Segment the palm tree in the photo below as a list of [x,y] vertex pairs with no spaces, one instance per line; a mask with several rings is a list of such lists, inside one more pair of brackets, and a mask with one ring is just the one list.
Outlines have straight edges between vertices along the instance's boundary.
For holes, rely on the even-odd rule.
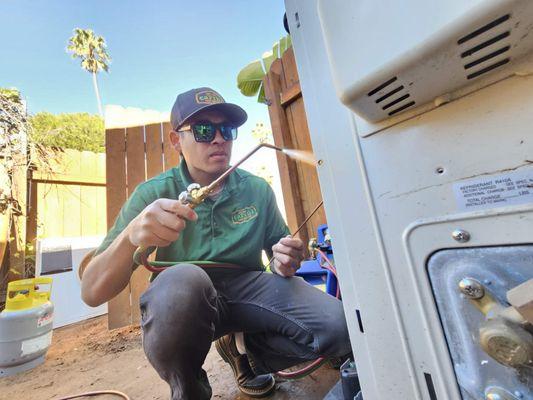
[[86,29],[76,28],[73,35],[69,40],[67,51],[72,53],[72,58],[81,58],[81,67],[92,74],[94,88],[97,99],[98,107],[100,116],[103,117],[102,106],[97,81],[97,73],[101,70],[108,72],[109,67],[108,64],[111,60],[106,50],[106,46],[105,39],[101,36],[96,36],[92,30]]

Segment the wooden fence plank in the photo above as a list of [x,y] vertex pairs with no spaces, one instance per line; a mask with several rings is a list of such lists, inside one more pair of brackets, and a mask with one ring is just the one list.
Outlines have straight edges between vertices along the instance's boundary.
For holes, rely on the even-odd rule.
[[[146,180],[145,161],[145,150],[144,129],[143,125],[138,127],[127,128],[126,133],[127,174],[128,196],[131,196],[136,186]],[[132,324],[138,324],[140,321],[139,298],[142,293],[147,289],[149,273],[143,268],[138,268],[133,274],[130,280],[130,291]]]
[[[286,114],[284,109],[281,105],[281,60],[278,59],[273,63],[269,72],[264,79],[265,95],[269,102],[269,112],[274,140],[276,146],[287,148],[293,148],[290,129]],[[277,152],[277,157],[286,212],[289,229],[293,231],[298,227],[299,223],[305,219],[300,200],[301,198],[299,184],[297,177],[297,170],[295,162],[287,157],[283,154]]]
[[26,242],[31,244],[35,246],[35,239],[37,238],[38,204],[38,195],[37,190],[38,184],[32,181],[30,176],[29,184],[28,199],[28,211],[26,235]]
[[62,223],[57,223],[56,220],[62,213],[62,204],[57,185],[49,183],[44,183],[38,185],[38,210],[42,210],[43,217],[38,222],[38,237],[63,237],[64,233],[64,227]]
[[138,184],[144,182],[146,178],[145,163],[145,151],[144,130],[143,126],[137,126],[137,127],[126,128],[126,146],[127,168],[126,176],[128,197],[132,194]]
[[[106,175],[107,185],[106,190],[107,212],[107,225],[108,231],[112,227],[121,207],[127,199],[126,170],[125,166],[126,154],[125,129],[111,129],[106,131]],[[131,324],[130,284],[118,295],[108,303],[108,329],[113,329]]]
[[281,96],[281,106],[286,107],[291,103],[300,97],[301,97],[301,89],[299,83],[296,83],[286,89],[280,94]]
[[[269,72],[263,80],[266,96],[269,101],[269,111],[274,140],[277,146],[297,149],[307,151],[313,151],[310,139],[298,74],[293,51],[289,49],[281,58],[273,63]],[[286,211],[289,228],[292,230],[303,221],[322,199],[316,168],[298,161],[291,161],[278,154],[278,161]],[[316,236],[316,230],[319,225],[326,222],[324,211],[322,207],[311,219],[305,228],[301,231],[300,238],[305,242],[311,237]]]
[[81,229],[81,189],[79,185],[56,185],[61,201],[61,214],[56,217],[58,221],[61,221],[63,225],[63,235],[66,237],[74,237],[79,236]]
[[148,179],[163,172],[163,152],[162,129],[162,124],[152,124],[145,127],[146,141],[146,174]]
[[295,59],[293,50],[294,49],[290,48],[283,54],[282,59],[282,75],[281,73],[282,81],[282,89],[286,89],[296,84],[299,84],[299,78]]
[[163,125],[163,144],[164,158],[165,160],[164,165],[164,169],[167,170],[174,167],[178,165],[180,161],[180,157],[178,152],[172,145],[169,138],[169,133],[171,129],[170,123],[166,122]]
[[97,213],[100,217],[97,218],[96,221],[97,230],[96,231],[99,235],[103,233],[107,232],[107,209],[106,192],[106,188],[98,188],[96,197],[97,205]]
[[[322,199],[316,167],[300,162],[296,162],[297,166],[299,186],[300,187],[301,203],[305,217],[311,212]],[[289,105],[286,110],[290,124],[291,134],[294,140],[295,148],[313,153],[313,149],[310,139],[306,116],[304,108],[303,100],[301,97]],[[305,231],[307,231],[307,239],[310,237],[316,237],[316,231],[319,225],[326,222],[324,209],[322,206],[310,220],[307,225]]]
[[98,220],[102,218],[103,215],[101,207],[98,207],[98,196],[99,192],[105,195],[105,188],[103,188],[92,186],[79,186],[80,190],[80,231],[79,236],[91,236],[98,235],[101,231],[98,230]]

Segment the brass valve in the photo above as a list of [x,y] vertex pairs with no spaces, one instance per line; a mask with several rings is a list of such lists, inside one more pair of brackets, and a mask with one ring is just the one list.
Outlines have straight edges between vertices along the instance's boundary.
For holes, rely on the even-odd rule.
[[189,207],[194,208],[203,202],[209,195],[213,189],[208,186],[201,187],[198,183],[193,183],[188,186],[186,191],[181,192],[178,198],[181,203],[185,205],[189,205]]
[[479,311],[485,315],[486,319],[479,328],[479,342],[484,351],[501,364],[515,368],[533,365],[533,335],[525,327],[530,323],[512,306],[505,306],[496,301],[480,282],[472,278],[465,278],[459,282],[459,289]]
[[311,238],[308,243],[308,249],[310,256],[312,259],[316,259],[317,257],[317,249],[318,247],[317,238]]

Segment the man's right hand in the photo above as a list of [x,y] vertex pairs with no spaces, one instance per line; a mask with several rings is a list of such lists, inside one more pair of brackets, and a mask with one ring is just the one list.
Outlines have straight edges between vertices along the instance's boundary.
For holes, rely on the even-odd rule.
[[186,227],[186,220],[192,221],[196,221],[198,217],[193,209],[177,200],[161,198],[148,205],[139,215],[132,220],[128,226],[128,237],[130,242],[135,246],[149,247],[154,246],[163,247],[167,246],[178,239],[181,232]]

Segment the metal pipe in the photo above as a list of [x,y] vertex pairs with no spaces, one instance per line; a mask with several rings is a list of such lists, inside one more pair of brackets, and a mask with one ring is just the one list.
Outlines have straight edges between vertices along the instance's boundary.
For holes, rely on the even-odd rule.
[[261,143],[253,149],[248,153],[239,161],[231,167],[220,176],[207,186],[206,190],[209,194],[218,185],[232,172],[252,155],[261,148],[264,147],[270,148],[278,151],[283,152],[283,149],[268,143]]

